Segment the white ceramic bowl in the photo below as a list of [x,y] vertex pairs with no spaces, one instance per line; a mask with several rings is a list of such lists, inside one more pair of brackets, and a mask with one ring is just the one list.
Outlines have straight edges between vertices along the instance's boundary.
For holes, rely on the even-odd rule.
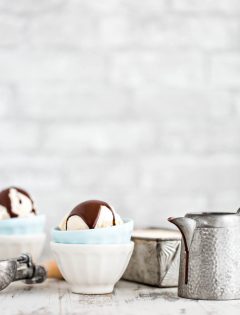
[[42,252],[44,245],[46,237],[45,233],[40,233],[40,234],[10,235],[1,235],[0,233],[0,260],[2,259],[6,259],[13,258],[17,257],[23,253],[27,253],[31,254],[34,261],[38,260]]
[[55,256],[58,266],[65,279],[70,285],[73,293],[90,294],[104,294],[112,292],[116,283],[122,276],[129,262],[134,247],[134,243],[130,242],[126,244],[64,244],[51,242],[51,247]]

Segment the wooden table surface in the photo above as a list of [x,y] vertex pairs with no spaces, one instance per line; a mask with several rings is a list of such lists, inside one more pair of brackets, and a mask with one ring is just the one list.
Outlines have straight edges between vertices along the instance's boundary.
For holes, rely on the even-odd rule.
[[156,314],[161,315],[178,315],[176,314],[202,315],[206,314],[211,315],[221,314],[240,315],[240,300],[224,301],[197,301],[184,299],[177,297],[177,288],[163,289],[150,287],[124,281],[120,281],[112,294],[104,295],[80,295],[71,293],[66,282],[55,280],[48,280],[43,284],[30,286],[20,283],[13,284],[0,293],[0,315],[58,315],[67,314],[72,315],[83,314],[95,315],[99,314],[104,315],[124,315],[133,314],[139,315],[143,314],[150,315]]

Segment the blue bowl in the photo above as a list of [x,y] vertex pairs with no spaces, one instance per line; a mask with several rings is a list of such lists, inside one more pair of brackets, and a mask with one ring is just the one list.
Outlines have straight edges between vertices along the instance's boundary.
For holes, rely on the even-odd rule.
[[52,231],[52,237],[55,243],[71,244],[122,244],[129,243],[131,239],[131,235],[133,230],[133,220],[129,219],[123,219],[124,223],[120,225],[113,226],[105,228],[90,229],[84,230],[62,231],[58,228],[54,228]]
[[33,216],[26,218],[14,218],[3,220],[0,221],[0,235],[15,235],[19,234],[23,235],[28,234],[38,234],[43,232],[44,231],[45,221],[45,216],[43,215],[36,215],[38,216]]

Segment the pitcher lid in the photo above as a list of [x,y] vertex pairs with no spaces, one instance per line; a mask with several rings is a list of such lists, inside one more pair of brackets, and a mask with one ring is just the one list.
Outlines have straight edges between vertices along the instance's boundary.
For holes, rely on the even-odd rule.
[[203,227],[215,228],[219,227],[220,228],[222,227],[235,226],[240,224],[240,214],[239,212],[233,213],[235,212],[198,212],[194,213],[188,213],[184,216],[193,219],[196,221],[196,227],[200,228]]

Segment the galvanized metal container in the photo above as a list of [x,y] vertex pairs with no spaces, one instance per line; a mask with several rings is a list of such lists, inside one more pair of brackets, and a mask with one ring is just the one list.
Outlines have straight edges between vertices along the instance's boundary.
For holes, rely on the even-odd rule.
[[176,218],[169,218],[169,221],[176,225],[182,233],[182,244],[178,293],[180,297],[195,299],[220,300],[240,299],[240,209],[238,213],[215,212],[189,213],[184,217]]
[[145,284],[160,287],[173,287],[178,285],[180,255],[181,235],[178,231],[166,229],[148,228],[149,229],[135,230],[133,233],[132,239],[135,244],[134,251],[129,264],[123,276],[124,279],[127,280]]

